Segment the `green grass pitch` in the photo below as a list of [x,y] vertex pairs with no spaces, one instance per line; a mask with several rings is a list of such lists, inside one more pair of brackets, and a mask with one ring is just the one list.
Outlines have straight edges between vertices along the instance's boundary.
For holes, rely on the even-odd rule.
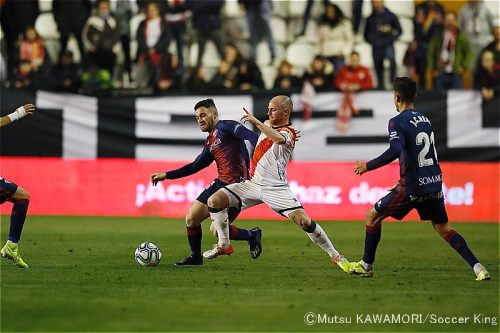
[[[129,331],[244,331],[248,332],[263,331],[485,331],[498,332],[499,298],[499,224],[463,223],[453,225],[492,274],[492,281],[477,282],[471,269],[432,229],[428,223],[409,222],[384,224],[373,279],[348,275],[329,263],[327,257],[302,231],[287,221],[239,221],[237,225],[248,228],[258,226],[263,228],[263,255],[257,260],[250,259],[246,242],[234,242],[235,254],[205,262],[204,267],[180,268],[171,265],[189,253],[183,220],[152,218],[51,217],[28,216],[21,241],[21,251],[30,268],[26,270],[18,269],[5,259],[1,259],[1,331],[29,332],[34,331]],[[364,224],[360,222],[320,222],[336,247],[351,260],[359,260],[362,255],[364,239]],[[137,267],[133,256],[136,246],[146,240],[161,246],[163,257],[160,266],[155,268]],[[411,314],[441,318],[469,317],[467,323],[453,324],[424,322],[404,323]],[[321,323],[306,325],[303,317],[309,312],[343,320],[350,323]],[[364,316],[374,314],[400,315],[401,323],[369,323]],[[216,239],[208,232],[208,223],[204,222],[203,249],[209,249]],[[6,239],[9,225],[7,216],[2,216],[2,240]],[[362,315],[362,322],[358,322],[357,315]]]

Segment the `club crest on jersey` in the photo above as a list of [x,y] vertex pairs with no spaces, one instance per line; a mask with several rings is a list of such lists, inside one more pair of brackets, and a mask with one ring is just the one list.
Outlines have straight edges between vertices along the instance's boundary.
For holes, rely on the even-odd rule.
[[217,146],[221,144],[221,141],[218,137],[215,141],[210,144],[209,151],[212,152],[214,151]]

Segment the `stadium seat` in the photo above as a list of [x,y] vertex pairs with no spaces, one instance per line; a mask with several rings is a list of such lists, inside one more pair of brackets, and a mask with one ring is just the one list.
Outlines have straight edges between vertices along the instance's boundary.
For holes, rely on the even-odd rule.
[[289,18],[289,1],[272,1],[272,15],[286,19]]
[[315,46],[308,43],[304,43],[299,41],[293,43],[289,45],[286,51],[286,59],[294,66],[300,68],[307,68],[311,63],[314,57],[318,52],[318,48]]
[[[135,61],[137,53],[138,45],[138,43],[136,39],[131,39],[129,44],[130,50],[130,55],[133,63]],[[172,44],[174,44],[173,42]]]
[[[352,18],[352,1],[338,1],[334,3],[340,8],[344,15],[346,17],[350,19]],[[314,9],[315,8],[319,7],[315,5]],[[324,7],[322,6],[320,7],[322,8]],[[324,8],[323,11],[324,13]]]
[[370,16],[373,10],[373,8],[371,2],[372,1],[363,1],[362,10],[362,14],[363,20],[361,21],[365,21],[368,16]]
[[384,3],[386,8],[387,8],[391,11],[397,16],[401,19],[401,17],[413,18],[415,13],[415,5],[414,1],[385,1]]
[[235,41],[238,40],[249,40],[250,36],[250,33],[247,21],[245,17],[235,17],[231,18],[228,18],[224,20],[223,27],[227,40]]
[[354,46],[354,50],[357,51],[360,55],[360,61],[362,65],[367,67],[371,69],[373,69],[373,62],[372,49],[371,45],[365,42],[360,42],[362,43],[359,43]]
[[394,44],[395,52],[395,56],[397,67],[397,74],[400,75],[404,75],[406,76],[408,74],[406,68],[403,63],[403,60],[404,56],[409,44],[408,42],[399,41]]
[[[260,42],[257,46],[257,55],[256,62],[259,66],[260,67],[269,65],[271,60],[271,52],[270,52],[268,44],[266,40]],[[277,65],[285,56],[285,52],[284,47],[279,43],[275,43],[276,49],[276,57],[273,65]]]
[[52,10],[52,4],[53,0],[38,0],[38,3],[39,9],[41,13],[47,12],[51,12]]
[[67,49],[73,53],[73,58],[75,62],[79,63],[81,60],[81,55],[79,49],[77,40],[72,36],[68,39]]
[[222,13],[225,18],[231,18],[244,17],[244,12],[241,10],[237,0],[227,0],[224,2],[224,6],[222,12]]
[[262,74],[262,78],[264,82],[266,90],[267,89],[272,89],[277,74],[277,70],[275,66],[260,66],[260,69]]
[[399,19],[402,29],[402,34],[399,38],[399,41],[408,42],[410,42],[414,40],[413,21],[412,19],[403,17]]
[[318,25],[316,21],[310,20],[307,25],[305,34],[299,37],[295,37],[297,33],[302,29],[302,19],[291,20],[289,24],[289,29],[290,40],[304,42],[314,44],[316,45],[318,42]]
[[284,19],[281,18],[276,16],[271,17],[270,25],[271,31],[272,31],[275,42],[284,43],[286,43],[290,41],[289,35],[287,32],[287,25]]
[[[288,1],[288,13],[289,17],[294,18],[302,18],[304,14],[307,4],[307,0],[296,0],[292,1]],[[275,3],[276,2],[273,2],[273,7]]]
[[483,1],[483,2],[487,8],[488,8],[492,15],[494,20],[494,24],[497,26],[500,26],[499,8],[498,1]]
[[[220,58],[214,43],[212,41],[208,41],[205,46],[205,51],[202,60],[202,65],[206,67],[218,67],[220,63]],[[196,42],[191,44],[189,51],[189,59],[188,59],[190,67],[195,67],[197,63],[198,51],[198,43]]]
[[136,36],[138,28],[140,24],[145,18],[145,14],[144,13],[140,13],[133,16],[130,21],[130,37],[131,41],[134,40],[136,40]]
[[35,28],[41,37],[46,40],[49,39],[59,39],[59,33],[57,29],[57,26],[52,13],[41,13],[37,18],[35,24]]

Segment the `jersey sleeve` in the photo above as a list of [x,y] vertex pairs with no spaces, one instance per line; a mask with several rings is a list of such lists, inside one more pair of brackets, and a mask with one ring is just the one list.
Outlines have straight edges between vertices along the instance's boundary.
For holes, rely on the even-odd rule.
[[254,148],[257,143],[258,139],[258,135],[254,132],[250,130],[240,123],[235,121],[224,121],[222,125],[219,129],[226,133],[227,133],[237,138],[249,141]]
[[395,160],[397,158],[399,158],[403,150],[404,142],[404,134],[399,125],[395,121],[391,120],[388,127],[389,135],[389,147],[386,151],[376,158],[368,162],[367,163],[367,170],[373,170],[388,164]]
[[279,132],[285,138],[285,142],[282,144],[289,146],[289,147],[293,147],[295,143],[295,137],[296,135],[294,130],[290,128],[285,127],[280,129]]
[[166,172],[167,179],[175,179],[185,177],[193,174],[207,167],[212,163],[214,159],[211,153],[207,150],[205,146],[201,154],[197,156],[197,157],[193,162],[182,167],[178,169]]

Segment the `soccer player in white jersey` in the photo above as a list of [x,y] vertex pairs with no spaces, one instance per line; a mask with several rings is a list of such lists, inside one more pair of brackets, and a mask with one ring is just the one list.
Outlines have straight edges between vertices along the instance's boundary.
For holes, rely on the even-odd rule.
[[[26,217],[30,198],[29,193],[18,185],[5,179],[0,176],[0,205],[7,201],[13,202],[13,206],[10,218],[10,227],[8,239],[5,245],[0,251],[2,257],[13,260],[15,264],[21,268],[27,268],[29,267],[20,256],[18,248],[18,244]],[[32,104],[27,104],[18,108],[10,114],[2,117],[0,117],[0,127],[6,126],[28,115],[31,115],[35,110],[35,106]]]
[[229,255],[234,251],[230,242],[228,228],[228,207],[234,207],[244,209],[264,203],[279,214],[293,221],[306,232],[310,239],[324,250],[330,256],[332,263],[336,264],[347,273],[349,269],[349,263],[333,246],[327,235],[320,225],[311,220],[289,187],[287,177],[287,165],[292,155],[296,140],[296,131],[289,121],[293,106],[290,97],[281,95],[273,97],[270,101],[268,107],[268,119],[264,124],[246,110],[241,120],[253,124],[261,131],[251,162],[251,178],[242,182],[228,185],[220,189],[208,199],[208,205],[212,221],[218,236],[218,242],[212,250],[204,251],[203,256],[207,259],[212,259],[220,255]]

